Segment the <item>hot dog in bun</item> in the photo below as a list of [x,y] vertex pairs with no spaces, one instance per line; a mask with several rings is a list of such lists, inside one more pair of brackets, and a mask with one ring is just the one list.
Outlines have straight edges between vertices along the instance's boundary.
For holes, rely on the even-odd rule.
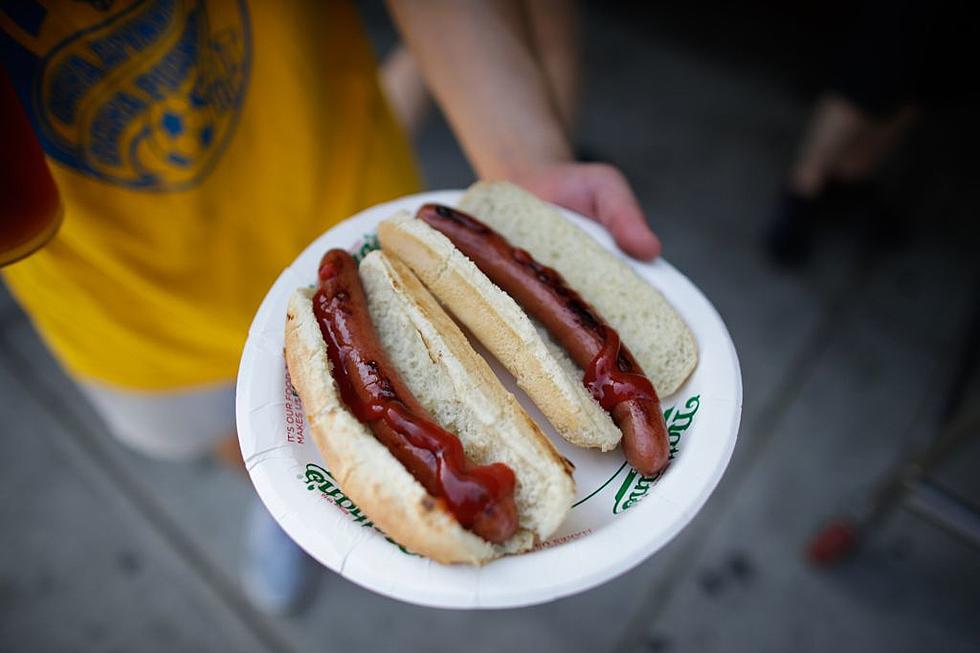
[[608,451],[622,441],[627,460],[644,475],[656,474],[666,466],[670,449],[658,397],[674,393],[696,366],[697,348],[691,332],[663,296],[628,266],[558,214],[556,210],[512,184],[479,182],[464,195],[459,209],[437,205],[423,205],[414,219],[407,215],[395,216],[378,226],[382,248],[405,262],[448,310],[503,364],[563,437],[573,444]]
[[382,252],[371,252],[359,266],[344,250],[330,250],[321,261],[316,289],[298,289],[289,300],[285,336],[287,365],[317,445],[342,490],[389,536],[410,550],[440,562],[481,564],[501,555],[523,551],[549,536],[565,518],[575,494],[571,468],[467,341],[460,330],[407,267]]

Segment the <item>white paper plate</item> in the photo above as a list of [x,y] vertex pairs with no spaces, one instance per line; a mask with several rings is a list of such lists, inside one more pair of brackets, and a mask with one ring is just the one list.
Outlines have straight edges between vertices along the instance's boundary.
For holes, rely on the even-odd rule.
[[[674,395],[662,398],[672,442],[678,443],[675,459],[659,479],[643,478],[627,465],[620,450],[604,454],[574,447],[562,440],[496,362],[489,359],[495,371],[566,457],[576,465],[577,503],[553,538],[533,552],[496,560],[483,567],[446,566],[407,553],[385,538],[331,480],[303,419],[299,400],[287,382],[283,352],[286,303],[294,288],[314,284],[320,256],[333,246],[359,251],[372,242],[377,223],[403,208],[413,213],[425,202],[456,203],[460,191],[420,193],[371,208],[341,223],[317,239],[279,276],[256,314],[243,352],[237,384],[237,424],[244,460],[261,499],[289,535],[314,558],[351,581],[382,594],[413,603],[450,608],[504,608],[539,603],[584,591],[629,570],[666,544],[693,518],[716,486],[729,461],[737,437],[742,401],[741,378],[735,349],[720,317],[700,291],[662,258],[650,265],[627,259],[640,274],[661,291],[684,318],[697,339],[700,360],[696,371]],[[563,214],[610,250],[618,253],[610,237],[594,223],[563,209]]]

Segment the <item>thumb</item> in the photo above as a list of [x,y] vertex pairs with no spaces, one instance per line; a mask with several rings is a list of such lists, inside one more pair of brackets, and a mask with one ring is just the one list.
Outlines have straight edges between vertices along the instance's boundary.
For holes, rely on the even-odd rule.
[[604,166],[593,179],[592,188],[595,213],[593,217],[607,228],[620,248],[630,255],[641,260],[651,260],[659,256],[662,250],[661,242],[648,225],[636,198],[625,177],[616,169],[608,166]]

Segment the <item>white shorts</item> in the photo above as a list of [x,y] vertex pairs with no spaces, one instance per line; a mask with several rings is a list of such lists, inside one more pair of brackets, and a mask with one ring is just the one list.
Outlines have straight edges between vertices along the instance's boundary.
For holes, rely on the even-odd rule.
[[78,385],[108,426],[115,437],[132,448],[151,457],[173,460],[180,460],[201,457],[211,453],[220,442],[235,434],[235,391],[233,383],[177,391],[147,392],[124,390],[80,379]]

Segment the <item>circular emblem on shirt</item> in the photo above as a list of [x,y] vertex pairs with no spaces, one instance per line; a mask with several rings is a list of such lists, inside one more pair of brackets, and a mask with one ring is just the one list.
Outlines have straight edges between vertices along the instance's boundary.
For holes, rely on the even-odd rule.
[[216,164],[234,131],[244,98],[251,61],[251,35],[246,7],[242,0],[203,0],[199,1],[161,0],[134,3],[102,22],[69,36],[44,56],[33,90],[33,105],[45,149],[51,157],[89,176],[129,188],[156,191],[172,191],[190,188],[201,182]]

